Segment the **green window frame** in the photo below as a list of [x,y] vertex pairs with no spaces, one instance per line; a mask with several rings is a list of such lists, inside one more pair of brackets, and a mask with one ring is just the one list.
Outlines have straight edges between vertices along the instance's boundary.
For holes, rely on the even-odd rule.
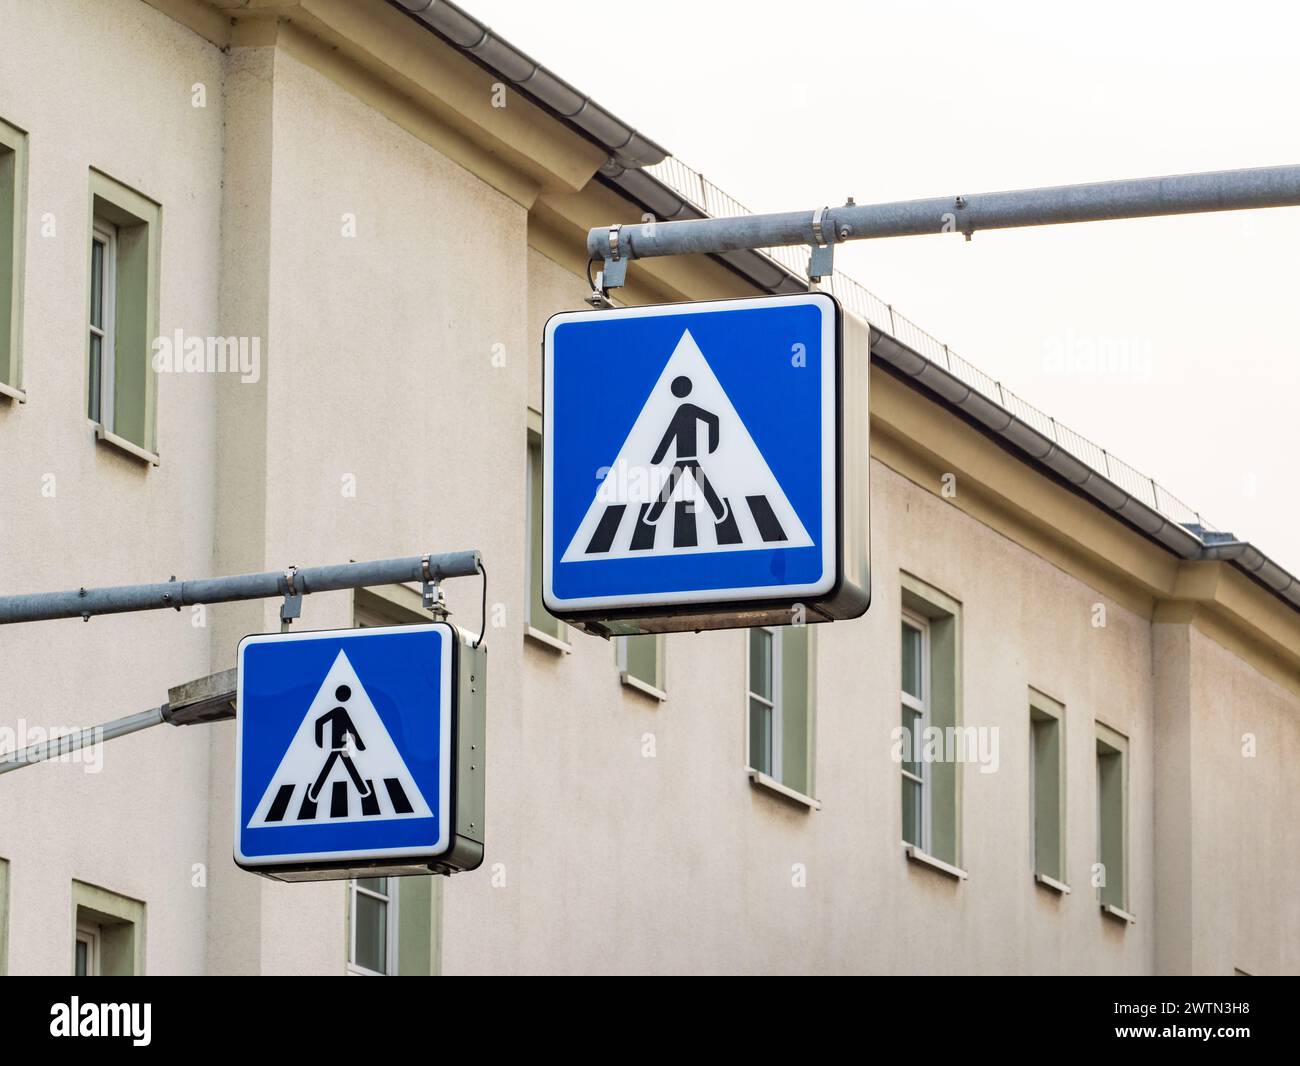
[[359,878],[346,881],[347,907],[345,925],[347,974],[369,976],[437,976],[440,964],[441,878],[431,874],[422,876]]
[[[441,966],[442,894],[443,878],[432,874],[387,878],[356,879],[345,882],[344,956],[346,972],[353,974],[381,974],[403,976],[437,976]],[[354,590],[353,603],[354,624],[360,628],[427,623],[438,619],[423,608],[421,593],[408,585],[396,585]],[[374,969],[375,951],[382,946],[384,954],[384,969]],[[377,934],[376,921],[383,921],[385,929],[382,937]],[[382,891],[371,882],[385,882]]]
[[904,610],[901,617],[900,694],[901,715],[900,722],[908,748],[908,757],[901,759],[902,787],[902,840],[924,851],[928,850],[928,835],[931,775],[926,773],[926,763],[918,756],[929,720],[930,677],[929,622],[923,616]]
[[85,882],[72,881],[72,926],[73,940],[72,971],[73,975],[134,976],[144,975],[145,968],[146,903]]
[[400,950],[398,933],[402,911],[400,904],[400,880],[393,877],[352,878],[347,882],[349,903],[348,972],[376,976],[399,975],[399,960],[405,955]]
[[621,682],[661,701],[667,698],[665,675],[665,638],[663,634],[645,634],[616,638],[616,655]]
[[157,374],[153,366],[153,344],[159,333],[159,284],[162,210],[159,204],[93,168],[90,172],[90,203],[87,287],[87,411],[99,439],[153,465],[157,465],[156,416]]
[[28,152],[28,140],[26,132],[0,118],[0,395],[21,403],[27,400],[21,384],[21,349],[26,221]]
[[1096,773],[1097,862],[1102,866],[1103,882],[1098,888],[1098,898],[1102,909],[1118,917],[1130,920],[1127,885],[1128,873],[1129,740],[1124,735],[1098,721],[1095,725]]
[[752,628],[747,631],[746,658],[746,765],[752,779],[761,784],[775,783],[803,797],[812,797],[815,785],[815,646],[812,627],[803,625]]
[[[899,691],[903,695],[904,650],[901,637],[909,623],[924,630],[919,667],[923,677],[922,729],[936,729],[945,734],[962,728],[962,665],[961,602],[912,575],[905,572],[901,574],[900,678]],[[944,759],[927,762],[918,757],[922,748],[913,736],[913,762],[902,762],[900,797],[900,838],[911,848],[950,867],[961,876],[961,794],[962,772],[960,761]],[[915,810],[916,778],[924,780],[920,810]],[[908,700],[902,699],[904,718],[908,715]],[[915,725],[915,717],[903,722],[904,727]],[[907,822],[908,812],[912,812],[912,825]]]
[[530,408],[528,412],[526,501],[527,553],[525,569],[527,589],[525,635],[540,643],[560,651],[570,651],[566,626],[545,608],[542,591],[543,549],[544,545],[542,423],[540,412]]
[[1038,882],[1060,891],[1067,890],[1066,851],[1066,789],[1065,708],[1063,704],[1032,687],[1029,692],[1029,758],[1033,872]]

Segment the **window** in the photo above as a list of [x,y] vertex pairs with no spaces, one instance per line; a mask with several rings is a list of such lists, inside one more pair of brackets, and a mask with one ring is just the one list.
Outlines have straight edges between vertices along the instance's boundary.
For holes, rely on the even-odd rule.
[[1065,769],[1063,724],[1064,706],[1049,697],[1031,689],[1029,713],[1031,807],[1034,873],[1039,882],[1059,891],[1065,890]]
[[7,860],[0,858],[0,976],[4,976],[7,972],[8,946],[8,915],[9,909],[8,900],[9,868]]
[[908,847],[908,858],[937,860],[940,867],[954,876],[965,877],[960,868],[960,803],[961,763],[956,756],[961,722],[961,663],[960,602],[906,573],[901,575],[900,724],[902,728],[901,793],[901,838]]
[[156,374],[152,365],[153,343],[158,333],[158,282],[161,208],[155,203],[98,172],[92,171],[87,323],[87,411],[99,439],[156,465],[155,420]]
[[398,879],[381,877],[352,879],[348,883],[350,902],[350,938],[348,966],[350,972],[373,975],[396,975],[398,955],[397,931],[398,927]]
[[623,683],[661,700],[666,699],[664,672],[664,636],[660,633],[617,638],[617,661]]
[[74,975],[132,976],[144,974],[144,941],[146,908],[143,902],[82,882],[73,881],[73,946],[72,971]]
[[1127,897],[1127,762],[1128,740],[1120,734],[1099,722],[1096,726],[1097,838],[1098,862],[1100,866],[1099,898],[1102,908],[1117,917],[1129,920]]
[[79,923],[74,942],[74,977],[100,976],[98,948],[100,932],[97,925],[86,923]]
[[540,413],[530,409],[527,442],[527,526],[528,554],[526,562],[526,576],[528,588],[526,635],[557,650],[568,651],[569,647],[566,638],[566,627],[546,610],[542,594],[543,546],[543,493],[542,426]]
[[749,630],[749,764],[752,768],[779,781],[781,774],[781,748],[780,709],[778,705],[778,693],[781,681],[779,631],[770,627]]
[[20,361],[24,243],[25,238],[27,138],[24,132],[0,119],[0,395],[23,402],[26,396],[21,387],[21,370]]
[[759,627],[748,630],[747,743],[747,764],[756,783],[780,785],[800,799],[808,800],[813,791],[813,682],[811,630],[809,626]]
[[359,878],[346,882],[347,888],[347,973],[371,975],[430,976],[440,972],[440,942],[443,878],[430,874],[398,877]]
[[928,851],[927,835],[929,803],[926,795],[928,780],[924,762],[920,757],[923,736],[928,725],[929,659],[929,625],[922,617],[905,613],[902,620],[901,723],[905,740],[905,756],[902,762],[902,837],[904,841]]
[[89,374],[88,418],[111,431],[113,424],[112,406],[114,355],[114,299],[117,228],[112,223],[96,218],[92,233],[90,273],[91,294],[89,318],[90,367]]

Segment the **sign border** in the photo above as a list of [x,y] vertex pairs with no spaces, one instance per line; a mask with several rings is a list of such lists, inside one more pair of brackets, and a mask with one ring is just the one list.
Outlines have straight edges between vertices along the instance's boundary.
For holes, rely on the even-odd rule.
[[[418,857],[437,858],[451,849],[453,820],[451,778],[453,765],[452,736],[455,648],[459,640],[457,630],[448,621],[408,625],[347,628],[275,634],[250,634],[241,639],[237,653],[235,784],[234,796],[235,818],[234,860],[240,867],[253,870],[305,863],[337,863],[357,859],[369,861]],[[399,632],[408,634],[437,631],[442,635],[440,680],[439,837],[429,845],[246,856],[242,850],[243,834],[248,830],[243,821],[242,803],[244,736],[244,655],[246,648],[255,644],[299,642],[305,640],[338,638],[348,636],[363,638]]]
[[[842,309],[833,294],[815,292],[565,312],[554,314],[546,322],[543,340],[543,491],[542,595],[547,610],[558,617],[630,617],[643,610],[661,614],[696,612],[702,609],[737,610],[827,598],[841,586],[843,521],[842,494],[843,463],[842,446],[843,392]],[[801,304],[817,306],[822,312],[822,400],[823,408],[822,443],[824,460],[822,472],[822,567],[820,579],[811,583],[626,594],[560,599],[554,593],[553,470],[553,424],[546,414],[554,407],[554,334],[557,327],[567,322],[687,315],[765,306],[789,306]]]

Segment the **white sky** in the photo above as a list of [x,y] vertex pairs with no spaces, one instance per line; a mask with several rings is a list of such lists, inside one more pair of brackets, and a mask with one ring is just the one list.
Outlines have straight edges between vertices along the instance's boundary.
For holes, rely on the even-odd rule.
[[[755,0],[591,4],[590,0],[458,0],[477,17],[756,211],[808,209],[853,195],[859,203],[1300,161],[1300,5],[1254,0],[1225,4],[1097,0],[1084,6],[1006,1],[976,5],[936,0],[826,0],[806,5]],[[1293,465],[1300,456],[1299,208],[979,233],[969,245],[954,235],[857,242],[838,249],[835,265],[1029,401],[1150,475],[1216,525],[1251,540],[1293,572],[1300,572]],[[1090,366],[1089,351],[1112,353]]]

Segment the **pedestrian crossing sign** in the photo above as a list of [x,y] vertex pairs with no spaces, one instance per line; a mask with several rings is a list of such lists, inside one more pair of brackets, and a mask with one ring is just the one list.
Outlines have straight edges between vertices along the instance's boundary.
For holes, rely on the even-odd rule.
[[[808,293],[791,296],[563,313],[550,318],[544,334],[542,587],[545,607],[556,616],[612,633],[749,624],[761,607],[780,612],[799,602],[812,608],[834,602],[841,591],[842,515],[841,460],[842,380],[840,307],[828,294]],[[621,628],[609,620],[632,620]]]
[[[461,691],[482,690],[482,677],[461,678],[462,671],[476,669],[463,658],[464,645],[454,627],[444,623],[351,630],[255,635],[243,639],[238,656],[236,795],[237,813],[236,862],[247,868],[276,875],[347,876],[358,870],[373,874],[379,866],[403,872],[434,864],[456,846],[457,733],[476,730],[457,710]],[[482,744],[471,746],[470,767],[482,784]]]

